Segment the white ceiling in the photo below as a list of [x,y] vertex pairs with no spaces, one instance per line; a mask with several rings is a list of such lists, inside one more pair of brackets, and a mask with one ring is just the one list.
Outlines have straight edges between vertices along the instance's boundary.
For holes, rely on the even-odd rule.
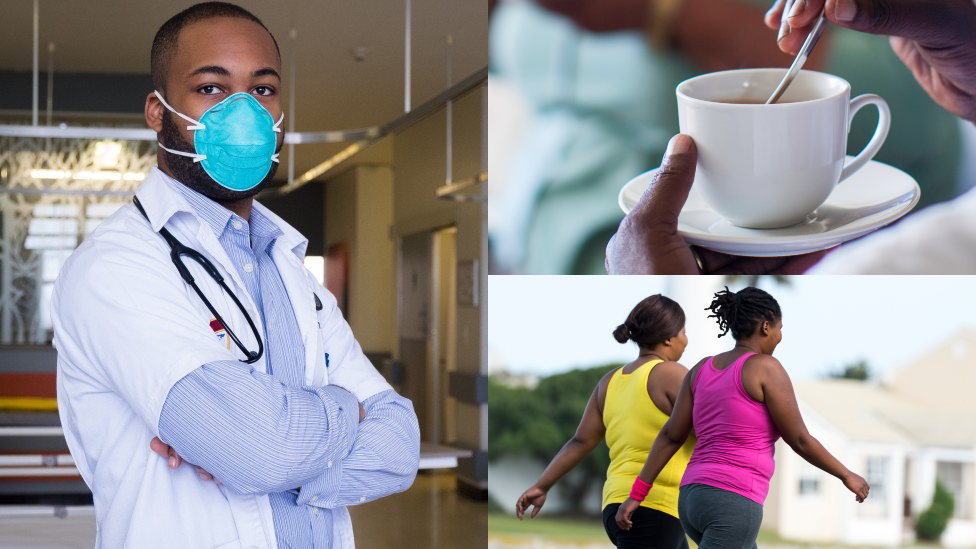
[[[289,0],[279,1],[239,0],[235,2],[260,17],[276,37],[282,50],[285,87],[292,57],[296,56],[296,122],[291,131],[331,130],[372,126],[388,121],[403,113],[405,0]],[[195,2],[191,1],[133,0],[40,0],[40,70],[47,70],[47,42],[55,42],[54,71],[101,73],[149,73],[149,50],[155,32],[166,19]],[[445,89],[447,80],[447,35],[453,35],[453,73],[455,82],[488,64],[488,2],[481,0],[412,0],[412,104],[416,106]],[[33,0],[3,0],[2,9],[3,28],[0,34],[0,70],[31,70],[32,61]],[[325,145],[302,145],[296,154],[297,174],[317,163],[338,147]],[[364,61],[358,63],[350,51],[358,47],[369,48]],[[55,95],[72,91],[58,88],[55,76]],[[288,30],[297,29],[297,38],[292,42]]]

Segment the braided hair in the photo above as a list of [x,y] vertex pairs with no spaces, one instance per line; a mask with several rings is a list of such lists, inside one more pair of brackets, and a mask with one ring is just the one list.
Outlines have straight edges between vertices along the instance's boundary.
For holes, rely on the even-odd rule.
[[685,315],[682,308],[674,300],[659,294],[647,297],[637,304],[628,316],[625,322],[617,327],[613,333],[615,339],[622,344],[632,340],[642,348],[652,349],[658,344],[678,335],[685,324]]
[[782,318],[781,310],[776,300],[769,293],[754,287],[747,287],[736,293],[730,291],[726,285],[725,290],[716,293],[710,306],[705,309],[713,313],[707,318],[716,318],[722,333],[717,337],[722,337],[731,330],[733,337],[737,340],[749,338],[763,321],[773,322]]

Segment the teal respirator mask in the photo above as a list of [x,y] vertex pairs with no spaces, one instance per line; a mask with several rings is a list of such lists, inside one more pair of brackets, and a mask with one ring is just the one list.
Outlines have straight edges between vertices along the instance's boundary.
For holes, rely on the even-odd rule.
[[159,147],[172,154],[189,157],[201,165],[206,173],[218,184],[233,191],[246,191],[260,184],[274,163],[278,163],[277,144],[277,133],[281,132],[280,126],[284,118],[284,112],[276,123],[270,112],[248,93],[240,92],[234,94],[209,108],[198,121],[175,110],[165,101],[159,92],[155,91],[156,96],[167,109],[190,123],[187,129],[194,132],[194,153],[170,149],[158,142]]

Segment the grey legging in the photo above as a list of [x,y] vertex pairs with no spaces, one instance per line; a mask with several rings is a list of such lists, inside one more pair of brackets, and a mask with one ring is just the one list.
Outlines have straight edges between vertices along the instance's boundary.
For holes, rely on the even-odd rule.
[[736,493],[702,484],[691,484],[680,487],[678,510],[681,524],[688,536],[699,545],[699,549],[757,549],[756,542],[764,510],[760,504]]

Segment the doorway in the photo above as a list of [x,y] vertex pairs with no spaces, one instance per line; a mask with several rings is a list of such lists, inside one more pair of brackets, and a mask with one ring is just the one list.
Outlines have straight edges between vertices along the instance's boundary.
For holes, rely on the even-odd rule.
[[399,358],[403,366],[402,394],[413,401],[420,425],[422,441],[438,444],[450,443],[456,440],[455,409],[454,399],[448,395],[448,378],[451,372],[456,370],[456,227],[441,228],[401,237],[398,267],[398,308]]

